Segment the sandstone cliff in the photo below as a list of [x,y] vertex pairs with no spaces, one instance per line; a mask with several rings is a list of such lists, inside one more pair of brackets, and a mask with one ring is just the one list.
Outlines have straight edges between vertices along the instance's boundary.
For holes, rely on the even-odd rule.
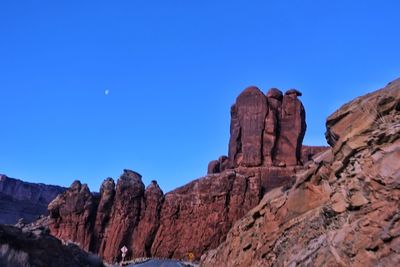
[[342,107],[327,119],[327,139],[332,148],[315,158],[308,164],[307,169],[297,175],[295,184],[291,189],[277,188],[266,194],[258,206],[251,211],[230,230],[226,240],[216,249],[208,252],[202,259],[202,266],[363,266],[400,266],[400,80],[396,80],[380,90],[356,99]]
[[[165,195],[154,180],[146,189],[139,174],[126,169],[116,183],[110,177],[102,183],[99,196],[91,194],[87,186],[77,181],[63,194],[59,196],[49,205],[50,217],[49,226],[52,234],[64,240],[74,240],[84,249],[98,254],[108,261],[120,260],[120,247],[128,246],[127,258],[150,256],[184,259],[191,251],[197,259],[208,250],[215,248],[224,241],[227,233],[234,223],[243,216],[252,208],[257,205],[265,193],[279,186],[292,186],[296,172],[303,170],[301,153],[305,127],[305,114],[304,109],[298,97],[302,94],[296,90],[290,90],[284,94],[276,89],[272,89],[265,95],[257,87],[249,87],[237,99],[231,111],[231,136],[229,144],[229,157],[221,156],[218,160],[210,162],[207,176],[194,181]],[[306,159],[326,149],[317,147],[303,149],[306,153]]]
[[21,218],[25,219],[27,222],[31,222],[41,215],[47,215],[47,206],[57,195],[65,191],[66,189],[58,186],[30,183],[8,177],[4,175],[0,175],[0,224],[14,224]]

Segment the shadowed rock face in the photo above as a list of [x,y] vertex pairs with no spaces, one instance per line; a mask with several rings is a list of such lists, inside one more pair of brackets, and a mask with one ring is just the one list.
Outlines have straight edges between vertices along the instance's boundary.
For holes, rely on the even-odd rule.
[[56,196],[67,189],[59,186],[30,183],[8,177],[4,175],[0,175],[0,224],[15,224],[21,217],[27,222],[33,222],[38,216],[47,214],[47,206]]
[[277,187],[266,194],[258,206],[253,209],[230,230],[225,241],[217,249],[209,251],[202,259],[202,266],[355,266],[398,266],[400,262],[400,105],[400,80],[396,80],[384,88],[375,92],[358,98],[343,106],[327,119],[327,140],[333,147],[312,159],[308,164],[308,168],[296,175],[295,185],[287,191]]
[[[301,103],[297,98],[298,91],[290,91],[284,96],[278,89],[271,89],[266,96],[257,87],[249,87],[241,93],[231,110],[231,137],[229,145],[229,157],[223,156],[208,165],[208,175],[164,195],[155,180],[145,189],[140,175],[126,169],[115,185],[111,178],[105,180],[101,187],[99,196],[90,196],[86,190],[77,190],[75,185],[49,205],[51,215],[50,224],[51,233],[64,240],[72,240],[81,244],[84,249],[98,254],[108,261],[120,260],[120,248],[125,245],[128,249],[127,258],[149,256],[184,259],[191,251],[197,259],[208,250],[215,248],[223,241],[232,225],[252,208],[258,204],[263,195],[277,187],[284,186],[288,189],[293,185],[295,175],[304,168],[297,165],[301,162],[299,150],[305,129],[304,116]],[[310,157],[320,151],[316,148],[308,151]],[[284,163],[274,166],[278,154]],[[288,138],[283,138],[279,133],[283,130],[287,131]],[[292,124],[295,134],[288,131],[289,126],[283,123]],[[287,152],[278,151],[279,141]],[[284,152],[289,155],[286,162]]]
[[104,266],[102,262],[98,257],[89,254],[80,249],[77,245],[71,244],[64,245],[60,240],[48,234],[48,231],[42,228],[30,229],[25,228],[21,229],[10,225],[0,225],[0,266],[5,267],[25,267],[48,266],[69,267],[73,266],[80,267],[102,267]]

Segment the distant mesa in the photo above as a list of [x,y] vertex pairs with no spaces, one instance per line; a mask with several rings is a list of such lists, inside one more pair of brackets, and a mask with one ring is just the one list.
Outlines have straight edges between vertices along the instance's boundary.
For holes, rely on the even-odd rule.
[[17,179],[11,178],[5,175],[0,174],[0,224],[15,224],[21,217],[27,222],[31,222],[41,215],[48,215],[47,207],[50,202],[59,194],[67,189],[59,186],[49,185],[25,182]]

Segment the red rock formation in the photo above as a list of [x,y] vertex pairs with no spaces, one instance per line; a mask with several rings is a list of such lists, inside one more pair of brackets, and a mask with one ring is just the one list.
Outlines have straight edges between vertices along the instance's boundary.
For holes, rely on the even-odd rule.
[[240,126],[242,155],[240,159],[238,159],[238,164],[242,166],[251,167],[260,166],[262,163],[262,137],[263,135],[265,118],[268,111],[268,104],[265,95],[256,87],[249,87],[242,92],[238,97],[236,101],[237,113]]
[[[223,156],[208,165],[208,175],[164,195],[155,181],[145,190],[139,174],[125,170],[114,189],[114,182],[108,178],[101,187],[99,198],[90,198],[84,190],[80,198],[73,187],[49,206],[52,216],[50,223],[52,233],[61,239],[82,242],[84,248],[99,254],[108,261],[119,259],[120,249],[124,245],[129,249],[127,257],[155,256],[173,258],[185,258],[190,251],[198,258],[208,250],[215,248],[223,241],[232,225],[259,202],[264,193],[268,192],[279,186],[292,187],[296,173],[303,168],[295,165],[300,162],[299,151],[305,128],[303,109],[296,92],[290,91],[283,97],[279,90],[271,89],[266,96],[257,87],[249,87],[240,94],[231,110],[231,136],[229,146],[229,157]],[[87,210],[72,208],[71,204],[81,207],[76,199],[86,199],[91,203],[98,203],[98,206],[86,205]],[[277,155],[283,164],[279,166],[272,166]],[[294,133],[288,132],[289,123],[293,124]],[[85,236],[89,231],[93,232],[91,239]],[[280,133],[283,129],[287,137]],[[287,153],[288,161],[283,157]],[[68,211],[60,214],[59,210]],[[286,152],[278,149],[288,149]],[[279,139],[282,144],[278,147]]]
[[257,175],[250,178],[246,176],[240,175],[232,171],[226,171],[217,176],[209,176],[195,181],[185,186],[166,194],[164,203],[161,212],[160,225],[152,247],[152,254],[163,257],[176,258],[183,258],[190,252],[194,253],[197,257],[202,254],[208,249],[216,246],[224,239],[225,235],[235,221],[242,217],[246,211],[258,203],[260,196],[260,176]]
[[152,181],[150,185],[146,188],[142,202],[142,207],[140,221],[137,228],[135,229],[134,238],[132,242],[132,249],[131,249],[136,257],[149,257],[153,255],[152,250],[152,246],[159,228],[160,222],[161,210],[164,200],[164,196],[163,192],[160,188],[156,181]]
[[214,160],[210,162],[208,166],[207,174],[211,174],[220,173],[220,164],[219,160]]
[[115,183],[112,178],[108,178],[103,181],[100,190],[100,197],[99,204],[97,208],[95,223],[91,248],[92,251],[99,251],[102,239],[103,240],[106,228],[110,219],[112,208],[114,203],[115,193]]
[[265,119],[264,125],[263,144],[263,151],[264,165],[271,166],[272,167],[276,152],[276,145],[277,139],[279,135],[280,123],[281,112],[282,98],[282,92],[275,88],[271,88],[267,94],[268,106],[268,113]]
[[299,91],[293,89],[286,92],[283,98],[281,117],[279,124],[279,134],[277,143],[276,156],[275,160],[280,164],[283,164],[287,166],[294,166],[298,165],[301,157],[301,152],[302,142],[306,131],[305,114],[304,107],[297,97],[302,95]]
[[66,192],[59,196],[50,203],[48,207],[52,221],[50,228],[52,234],[60,237],[67,236],[69,240],[77,241],[83,249],[89,251],[92,237],[92,231],[94,223],[96,208],[96,201],[94,197],[90,192],[88,186],[85,184],[82,185],[79,181],[74,181],[70,188]]
[[110,216],[110,220],[106,229],[105,235],[102,241],[99,253],[101,255],[106,259],[112,259],[119,254],[120,248],[124,246],[128,247],[132,247],[132,242],[136,237],[134,234],[134,230],[139,224],[144,193],[145,189],[141,179],[141,175],[135,172],[128,170],[124,170],[124,172],[118,180],[116,188],[116,193]]
[[[158,185],[154,182],[144,191],[139,175],[126,170],[118,182],[114,200],[113,180],[107,179],[102,185],[98,202],[88,195],[87,188],[76,181],[67,192],[60,196],[49,205],[51,215],[49,226],[51,233],[63,240],[71,240],[80,244],[85,249],[98,254],[108,261],[114,261],[119,259],[119,248],[125,245],[129,248],[129,257],[156,256],[162,257],[185,258],[188,252],[192,252],[198,257],[209,249],[214,248],[224,240],[226,234],[233,224],[258,203],[264,191],[268,191],[275,187],[290,182],[295,173],[295,169],[281,168],[242,168],[235,171],[229,170],[219,174],[207,176],[171,192],[164,196]],[[99,203],[95,214],[96,209],[92,203]]]
[[400,79],[391,83],[383,89],[356,99],[342,107],[327,119],[327,139],[333,147],[313,158],[308,168],[296,175],[296,184],[289,190],[277,188],[266,194],[262,201],[231,229],[226,240],[215,250],[210,251],[203,257],[201,266],[323,266],[399,266],[400,260],[400,112]]
[[294,89],[287,91],[283,97],[282,92],[275,88],[271,89],[266,96],[256,87],[249,87],[240,94],[231,110],[231,135],[229,145],[229,149],[230,167],[234,168],[240,166],[248,167],[269,166],[275,165],[283,167],[301,165],[301,151],[302,143],[306,129],[305,116],[304,108],[298,97],[302,94]]

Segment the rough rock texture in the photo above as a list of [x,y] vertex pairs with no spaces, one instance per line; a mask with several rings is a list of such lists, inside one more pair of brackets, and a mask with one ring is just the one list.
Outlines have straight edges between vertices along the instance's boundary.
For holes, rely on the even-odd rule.
[[275,160],[280,164],[284,164],[290,166],[298,165],[301,157],[301,148],[306,129],[305,116],[305,111],[303,106],[298,97],[302,94],[296,90],[293,89],[286,92],[282,101],[281,118],[279,124],[279,134],[277,142],[276,156]]
[[238,97],[236,101],[237,112],[238,120],[240,125],[241,141],[241,154],[237,156],[237,164],[248,167],[260,166],[262,163],[262,139],[264,127],[264,123],[268,110],[268,104],[265,95],[256,87],[249,87],[242,92]]
[[257,207],[250,212],[231,229],[226,240],[215,250],[209,251],[202,259],[202,266],[363,266],[399,266],[400,262],[400,101],[400,79],[391,83],[383,89],[356,99],[342,107],[327,119],[327,139],[333,147],[317,156],[308,164],[308,168],[296,176],[296,183],[291,189],[275,188],[266,195]]
[[[300,93],[296,91],[288,91],[285,96],[277,89],[271,89],[265,96],[257,87],[249,87],[240,94],[231,110],[231,137],[229,145],[229,157],[223,156],[209,163],[208,175],[164,195],[155,180],[145,189],[140,175],[126,169],[116,184],[111,178],[105,180],[100,189],[100,195],[90,195],[86,186],[72,184],[71,188],[49,205],[51,216],[49,223],[51,233],[63,240],[72,240],[80,244],[84,249],[98,254],[108,261],[120,260],[120,248],[125,245],[128,249],[127,258],[149,256],[184,259],[191,251],[197,259],[208,250],[216,248],[225,238],[232,225],[252,208],[258,204],[264,194],[279,186],[292,187],[296,173],[304,169],[298,152],[305,129],[304,111],[297,97]],[[295,135],[288,132],[286,138],[280,134],[282,123],[293,123]],[[291,145],[283,146],[286,152],[278,151],[277,145],[279,140]],[[280,166],[272,166],[278,153],[281,157]],[[319,149],[309,149],[307,156],[314,155]],[[285,152],[289,157],[287,162],[283,157]]]
[[207,174],[214,174],[222,172],[225,170],[230,169],[230,162],[228,157],[226,156],[221,156],[218,160],[214,160],[209,163],[208,168]]
[[29,183],[16,179],[10,178],[4,175],[0,175],[0,224],[14,224],[21,218],[25,219],[25,221],[30,222],[34,221],[38,216],[47,214],[47,206],[57,195],[65,191],[67,189],[62,187],[42,184]]
[[124,172],[119,179],[117,183],[115,197],[111,212],[109,224],[107,226],[105,235],[102,241],[99,253],[101,255],[108,260],[118,253],[121,247],[124,246],[130,247],[132,244],[132,239],[136,238],[134,231],[137,227],[139,223],[142,204],[145,188],[142,182],[140,174],[129,170],[124,170]]
[[305,164],[310,161],[317,155],[329,149],[329,147],[327,146],[302,146],[301,153],[301,160],[303,164]]
[[192,252],[198,257],[211,247],[216,247],[224,239],[226,234],[235,221],[242,217],[245,213],[259,202],[260,198],[260,176],[256,175],[252,177],[241,175],[233,171],[227,171],[217,176],[209,176],[195,181],[183,187],[177,189],[165,195],[165,200],[161,212],[160,225],[152,247],[152,254],[163,257],[174,258],[183,258],[188,252]]
[[134,240],[132,247],[132,251],[136,252],[135,256],[138,257],[149,257],[153,255],[152,248],[153,243],[160,225],[160,218],[161,210],[164,200],[164,196],[163,192],[159,186],[156,181],[152,181],[150,185],[146,188],[142,202],[143,209],[141,213],[140,222],[136,230],[136,237]]
[[77,243],[86,250],[98,254],[110,262],[120,260],[120,254],[119,249],[123,246],[129,247],[127,258],[150,256],[184,259],[190,251],[198,258],[209,249],[216,248],[225,238],[227,233],[234,223],[243,216],[252,208],[258,204],[263,194],[283,185],[289,187],[293,185],[296,172],[301,171],[301,167],[284,168],[276,167],[262,167],[248,168],[242,167],[234,170],[227,170],[221,173],[203,177],[164,195],[157,183],[153,181],[145,190],[140,175],[132,171],[125,170],[118,181],[116,186],[111,178],[106,179],[102,184],[99,196],[91,195],[86,186],[76,182],[63,194],[59,196],[49,205],[50,217],[46,222],[52,234],[63,240],[71,240]]
[[99,203],[97,209],[93,235],[91,242],[91,249],[94,251],[99,251],[101,243],[101,241],[104,237],[106,227],[110,219],[112,209],[114,201],[116,191],[115,190],[115,183],[113,179],[109,177],[109,178],[105,179],[102,184],[100,190],[100,198]]
[[80,267],[100,267],[104,266],[101,260],[96,256],[87,253],[81,250],[78,246],[71,243],[67,244],[63,244],[60,240],[48,234],[49,232],[42,228],[30,229],[25,228],[21,229],[10,225],[0,225],[0,266],[5,267],[37,267],[41,266],[56,267],[69,267],[73,266]]
[[241,166],[247,167],[270,166],[274,165],[281,166],[292,166],[301,165],[301,151],[302,143],[306,129],[305,116],[304,108],[298,97],[302,94],[296,90],[292,89],[286,92],[284,96],[278,89],[273,88],[265,95],[256,87],[249,87],[240,94],[231,109],[231,127],[230,131],[231,135],[229,145],[229,160],[231,169]]
[[85,184],[82,185],[79,181],[74,181],[70,188],[63,194],[58,196],[49,205],[50,218],[52,218],[54,223],[50,225],[51,233],[56,236],[69,236],[69,240],[77,241],[83,249],[88,250],[91,242],[92,234],[92,230],[94,226],[96,211],[96,202],[95,197],[91,194],[87,185]]

